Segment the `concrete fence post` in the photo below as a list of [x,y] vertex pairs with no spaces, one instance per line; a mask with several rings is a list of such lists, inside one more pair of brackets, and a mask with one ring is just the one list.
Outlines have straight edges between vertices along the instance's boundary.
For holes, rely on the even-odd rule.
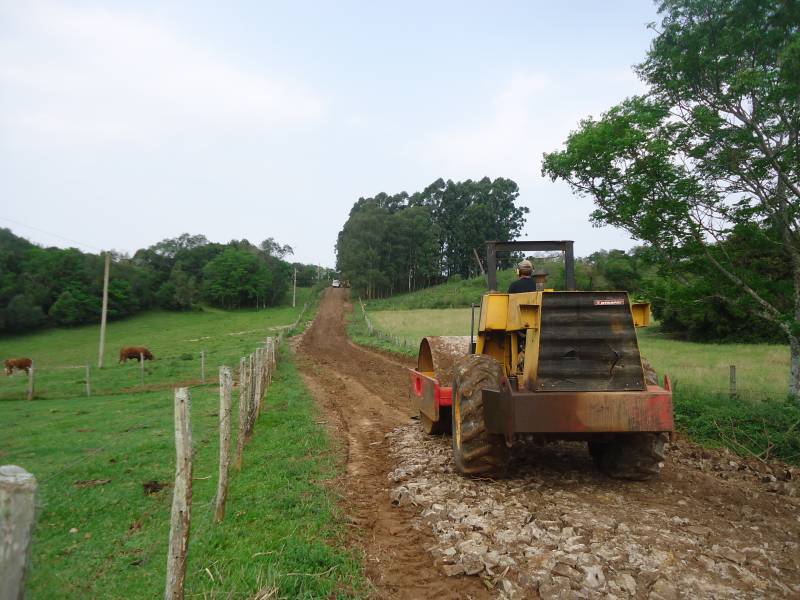
[[217,492],[215,499],[215,510],[214,521],[219,524],[224,518],[228,487],[228,473],[230,462],[232,399],[232,379],[231,368],[222,365],[219,369],[220,393],[220,408],[219,412],[220,430],[219,478]]
[[201,370],[201,384],[205,384],[205,352],[201,350],[200,354]]
[[140,375],[141,385],[144,385],[144,357],[143,353],[139,352],[139,357]]
[[28,568],[33,530],[35,522],[35,499],[37,488],[36,478],[21,467],[14,465],[0,466],[0,600],[18,600],[24,597],[26,576]]
[[91,392],[90,371],[90,365],[87,363],[85,366],[86,389],[86,396],[89,397],[91,396]]
[[737,395],[736,367],[735,365],[730,365],[729,371],[730,391],[730,399],[736,399]]
[[190,528],[192,495],[192,440],[190,419],[191,401],[188,388],[176,388],[174,395],[174,418],[176,457],[176,468],[170,526],[165,600],[182,600],[184,596],[184,588]]

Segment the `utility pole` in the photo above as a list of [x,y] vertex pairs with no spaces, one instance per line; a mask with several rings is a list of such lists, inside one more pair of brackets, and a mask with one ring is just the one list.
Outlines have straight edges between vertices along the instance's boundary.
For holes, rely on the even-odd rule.
[[105,341],[108,298],[109,275],[110,267],[110,252],[106,252],[105,256],[104,277],[102,307],[98,363],[98,368],[102,369],[103,367]]
[[297,273],[297,269],[295,266],[294,270],[293,285],[293,294],[292,307],[294,308],[296,305],[296,287]]

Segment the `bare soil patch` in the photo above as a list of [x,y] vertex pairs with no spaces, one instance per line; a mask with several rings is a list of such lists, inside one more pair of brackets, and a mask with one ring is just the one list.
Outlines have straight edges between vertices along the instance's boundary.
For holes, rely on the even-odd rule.
[[390,499],[388,474],[396,468],[395,459],[390,452],[387,434],[397,427],[409,423],[412,415],[407,398],[407,376],[400,363],[377,353],[363,350],[349,343],[345,328],[345,312],[350,309],[346,290],[328,289],[315,322],[305,334],[297,349],[298,365],[308,386],[326,413],[328,421],[346,449],[346,475],[341,487],[353,527],[353,541],[364,549],[366,560],[366,573],[373,585],[375,598],[488,598],[493,596],[478,578],[449,578],[444,576],[428,549],[438,542],[433,533],[420,522],[415,511],[395,506]]

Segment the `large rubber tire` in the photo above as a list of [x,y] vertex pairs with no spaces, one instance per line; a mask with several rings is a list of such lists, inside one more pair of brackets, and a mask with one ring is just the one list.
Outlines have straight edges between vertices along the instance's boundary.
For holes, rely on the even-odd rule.
[[439,420],[435,422],[428,418],[425,414],[420,411],[419,416],[420,422],[425,433],[433,435],[447,434],[451,432],[452,422],[451,411],[451,407],[439,407]]
[[481,475],[499,477],[505,473],[509,454],[503,436],[486,433],[482,392],[485,388],[498,389],[503,374],[501,365],[491,357],[484,355],[469,355],[457,361],[454,370],[452,420],[452,442],[455,465],[459,473],[472,476]]
[[655,478],[659,475],[665,459],[666,445],[668,441],[667,433],[629,433],[616,435],[612,440],[600,442],[589,442],[589,451],[597,467],[608,476],[615,478],[641,481]]

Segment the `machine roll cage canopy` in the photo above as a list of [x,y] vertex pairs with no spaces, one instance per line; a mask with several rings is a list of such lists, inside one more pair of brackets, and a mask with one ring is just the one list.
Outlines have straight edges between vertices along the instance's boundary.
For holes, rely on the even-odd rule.
[[488,286],[490,291],[497,291],[497,252],[537,251],[560,251],[564,253],[566,291],[576,291],[574,263],[573,240],[563,241],[514,241],[510,242],[486,241],[487,251],[487,268]]

